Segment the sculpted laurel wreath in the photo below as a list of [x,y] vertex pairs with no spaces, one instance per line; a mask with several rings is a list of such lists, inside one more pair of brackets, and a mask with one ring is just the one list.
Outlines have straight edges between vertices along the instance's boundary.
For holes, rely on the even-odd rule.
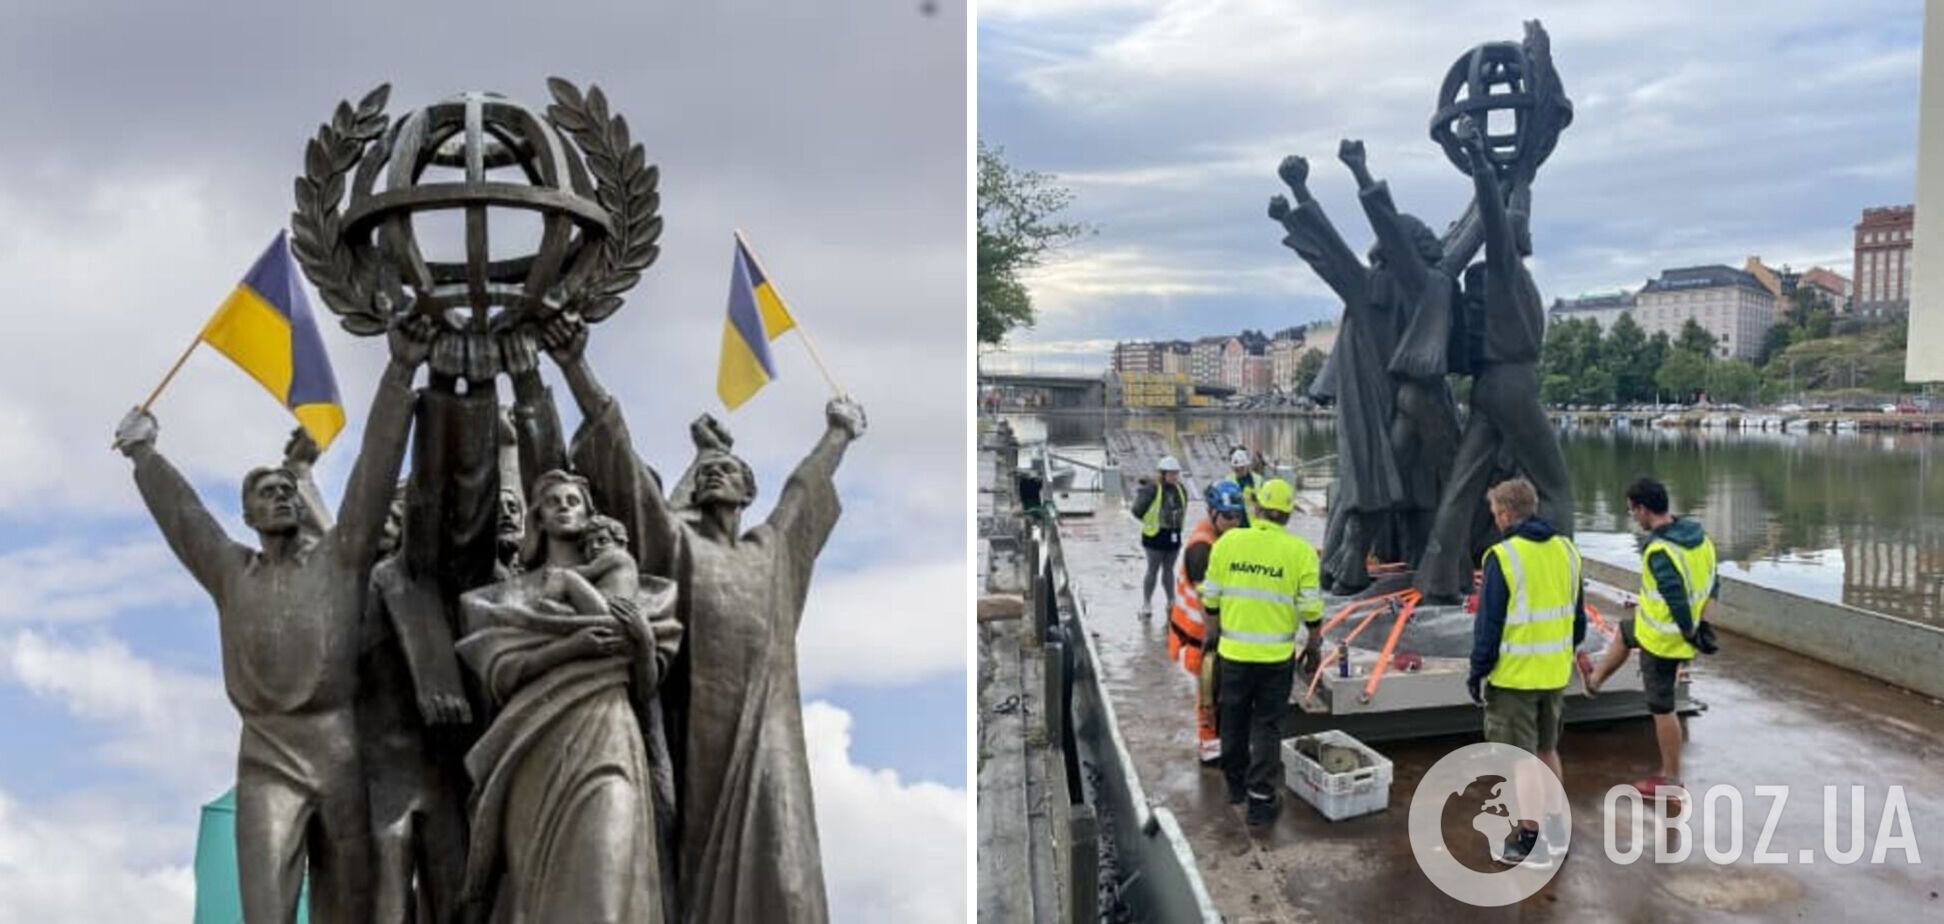
[[[553,77],[548,84],[555,101],[546,111],[547,118],[582,150],[589,173],[596,182],[595,198],[609,214],[613,232],[601,245],[600,259],[591,271],[569,282],[566,304],[588,321],[601,321],[620,307],[622,294],[639,282],[640,275],[659,256],[658,167],[647,163],[644,147],[632,141],[625,117],[610,113],[605,95],[592,85],[584,95],[570,82]],[[346,330],[361,336],[384,333],[389,319],[377,303],[378,267],[358,254],[342,236],[341,209],[347,175],[356,166],[368,145],[384,136],[391,124],[383,111],[391,88],[381,84],[354,106],[343,100],[305,148],[305,173],[295,181],[296,211],[292,213],[292,254]]]
[[317,135],[305,145],[305,173],[295,180],[296,211],[292,213],[292,254],[346,330],[359,336],[384,333],[388,321],[375,302],[377,267],[358,259],[341,235],[339,203],[343,200],[346,174],[357,164],[367,145],[386,134],[390,122],[383,112],[391,88],[386,83],[369,92],[354,108],[348,101],[340,101],[330,121],[320,125]]
[[545,113],[556,127],[570,136],[584,154],[588,170],[597,183],[596,199],[610,216],[614,233],[603,243],[600,264],[571,290],[568,301],[589,322],[603,320],[622,305],[621,295],[637,283],[642,272],[657,259],[662,222],[658,214],[658,167],[647,163],[643,145],[632,141],[625,117],[610,113],[604,93],[591,84],[585,95],[565,79],[549,78],[548,85],[555,102]]

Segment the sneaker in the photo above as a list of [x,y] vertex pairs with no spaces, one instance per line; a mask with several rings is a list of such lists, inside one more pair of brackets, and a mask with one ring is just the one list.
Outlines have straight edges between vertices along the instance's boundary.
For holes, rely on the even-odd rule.
[[1272,794],[1268,799],[1264,799],[1251,796],[1248,800],[1248,805],[1246,817],[1247,824],[1252,827],[1261,827],[1271,824],[1279,813],[1280,803]]
[[1537,868],[1550,868],[1554,862],[1549,852],[1538,850],[1538,830],[1520,827],[1516,836],[1498,859],[1499,863],[1508,866],[1526,865]]
[[1144,620],[1148,620],[1152,618],[1152,612],[1151,607],[1147,605],[1143,605],[1138,614],[1140,619]]
[[1546,848],[1552,857],[1564,856],[1568,850],[1569,832],[1565,817],[1561,815],[1549,815],[1543,820],[1541,829]]

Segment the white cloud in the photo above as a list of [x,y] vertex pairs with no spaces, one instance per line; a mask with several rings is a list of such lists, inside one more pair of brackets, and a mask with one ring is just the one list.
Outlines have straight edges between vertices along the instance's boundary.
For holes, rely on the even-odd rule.
[[[1100,233],[1071,246],[1068,269],[1052,269],[1032,281],[1047,341],[1185,336],[1249,327],[1271,329],[1332,313],[1334,300],[1282,247],[1261,211],[1269,195],[1284,192],[1273,171],[1284,154],[1304,154],[1312,163],[1311,186],[1356,250],[1370,239],[1335,151],[1340,137],[1364,138],[1375,174],[1390,181],[1399,205],[1439,228],[1462,209],[1472,190],[1425,135],[1440,81],[1450,63],[1478,41],[1518,39],[1531,5],[1463,0],[1434,7],[1389,0],[1350,5],[1312,0],[1203,0],[1138,4],[1009,4],[982,18],[980,133],[1022,166],[1051,173],[1077,195],[1065,218],[1092,224]],[[1541,12],[1576,116],[1536,189],[1537,282],[1548,296],[1641,282],[1667,267],[1763,258],[1845,270],[1851,228],[1861,207],[1910,200],[1918,51],[1915,4],[1882,0],[1845,8],[1799,0],[1749,7],[1665,2],[1548,4]]]
[[0,638],[0,682],[11,681],[37,696],[53,700],[78,719],[104,726],[111,734],[98,751],[103,763],[131,769],[185,799],[203,798],[228,787],[233,776],[237,721],[217,677],[167,668],[137,656],[120,640],[104,636],[85,644],[73,644],[40,632],[24,630]]
[[928,782],[904,783],[895,771],[858,766],[849,759],[851,715],[825,701],[805,704],[804,723],[828,893],[834,920],[928,924],[949,924],[966,921],[967,847],[971,801],[966,791]]
[[815,578],[799,636],[799,660],[803,689],[812,691],[833,686],[895,686],[944,675],[962,676],[966,668],[966,627],[970,618],[966,601],[969,586],[964,559],[903,561],[895,558],[848,573],[823,572]]
[[161,541],[90,543],[75,539],[64,539],[0,553],[0,622],[52,623],[102,621],[120,610],[150,605],[207,601]]
[[157,813],[123,799],[101,796],[69,798],[54,804],[27,805],[0,790],[0,920],[46,924],[95,924],[109,920],[129,924],[180,924],[190,919],[194,908],[194,869],[184,861],[183,845],[193,841],[199,802],[185,802],[172,813]]

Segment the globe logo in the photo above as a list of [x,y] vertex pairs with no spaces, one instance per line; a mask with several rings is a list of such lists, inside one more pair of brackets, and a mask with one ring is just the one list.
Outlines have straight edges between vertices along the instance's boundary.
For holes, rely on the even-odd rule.
[[[1446,754],[1425,773],[1412,794],[1407,827],[1413,854],[1428,878],[1449,896],[1475,906],[1494,907],[1516,903],[1536,893],[1551,880],[1570,838],[1570,809],[1559,779],[1535,755],[1510,745],[1479,742]],[[1538,825],[1538,841],[1528,857],[1513,865],[1508,854],[1526,823]]]

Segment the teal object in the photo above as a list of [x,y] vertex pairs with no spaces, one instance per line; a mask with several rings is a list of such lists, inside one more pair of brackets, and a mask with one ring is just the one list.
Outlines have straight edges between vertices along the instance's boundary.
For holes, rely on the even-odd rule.
[[[196,894],[193,924],[243,924],[235,833],[235,792],[233,788],[202,807],[194,863]],[[309,924],[307,882],[299,903],[297,924]]]

